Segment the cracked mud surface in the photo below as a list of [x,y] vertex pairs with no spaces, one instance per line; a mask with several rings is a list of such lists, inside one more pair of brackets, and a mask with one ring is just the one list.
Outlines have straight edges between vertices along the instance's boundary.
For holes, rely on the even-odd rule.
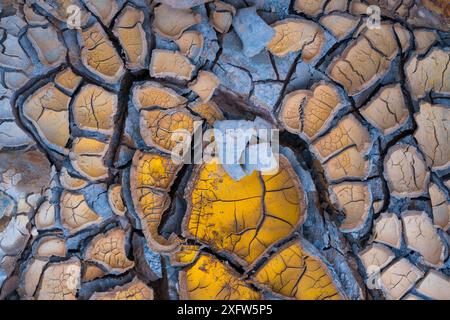
[[[446,0],[279,0],[127,0],[25,0],[3,2],[0,13],[0,299],[101,300],[196,299],[450,299],[450,6]],[[215,164],[177,164],[169,156],[176,144],[171,135],[181,128],[191,135],[222,124],[221,120],[253,120],[262,127],[280,129],[280,171],[269,175]],[[370,28],[369,5],[380,6],[381,16],[379,28]],[[80,8],[79,30],[69,25],[71,4]]]

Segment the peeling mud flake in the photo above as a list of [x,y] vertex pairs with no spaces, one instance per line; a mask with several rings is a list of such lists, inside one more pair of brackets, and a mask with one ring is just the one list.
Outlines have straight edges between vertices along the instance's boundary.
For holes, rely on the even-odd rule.
[[350,44],[339,57],[332,62],[328,69],[329,76],[334,80],[344,86],[348,94],[351,96],[357,95],[371,86],[384,77],[390,68],[392,61],[398,53],[398,47],[396,38],[391,24],[382,24],[380,28],[369,29],[365,31],[354,40]]
[[81,32],[80,37],[80,41],[82,49],[81,52],[81,58],[84,65],[88,70],[108,83],[115,84],[119,82],[125,72],[124,66],[121,58],[105,32],[102,28],[100,24],[97,23]]
[[387,213],[383,213],[374,221],[373,234],[374,241],[385,244],[397,249],[400,249],[402,242],[402,224],[399,218],[393,213],[389,213],[385,212]]
[[334,37],[339,41],[341,41],[351,35],[354,31],[358,25],[360,20],[358,17],[351,15],[343,13],[334,13],[336,14],[331,14],[324,16],[320,18],[320,22],[325,28],[329,30]]
[[105,90],[101,87],[89,84],[83,87],[82,88],[76,97],[72,108],[74,117],[75,123],[80,129],[88,130],[111,135],[114,129],[114,120],[117,110],[118,99],[116,95]]
[[127,68],[134,71],[146,68],[148,49],[147,38],[143,27],[144,19],[144,13],[140,10],[136,9],[131,6],[126,6],[118,18],[113,30],[113,32],[118,39],[125,53],[126,59],[126,64]]
[[346,182],[330,186],[330,200],[345,214],[345,218],[340,227],[341,232],[355,232],[364,227],[368,217],[372,199],[371,193],[369,191],[369,187],[366,183],[358,182]]
[[167,239],[160,235],[158,229],[163,215],[170,205],[170,198],[168,192],[176,177],[177,172],[180,170],[180,166],[174,164],[169,157],[163,156],[156,153],[145,153],[138,151],[134,156],[130,174],[130,185],[133,203],[135,209],[140,219],[143,231],[149,247],[156,251],[173,251],[178,245],[177,237],[174,235]]
[[366,154],[369,150],[372,143],[368,130],[351,114],[344,118],[333,128],[325,135],[316,140],[313,144],[313,150],[322,162],[337,154],[346,148],[354,145],[359,153]]
[[86,249],[85,260],[95,262],[107,269],[109,273],[116,274],[123,273],[134,266],[134,262],[128,260],[125,249],[126,241],[126,233],[120,228],[110,229],[106,234],[99,234],[94,238]]
[[208,102],[213,95],[216,88],[220,85],[220,81],[217,76],[210,72],[204,71],[200,71],[198,77],[194,82],[189,85],[189,88],[197,94],[203,102]]
[[108,177],[108,169],[104,162],[104,156],[107,150],[108,146],[107,144],[95,139],[82,137],[74,140],[72,149],[69,154],[72,166],[77,170],[79,174],[92,181],[104,179]]
[[50,25],[44,28],[43,27],[29,28],[27,31],[27,36],[30,41],[37,52],[40,60],[43,64],[49,67],[56,67],[65,61],[67,50],[63,44],[59,41],[58,35],[55,29]]
[[425,264],[436,267],[441,267],[447,257],[446,248],[439,236],[431,220],[425,212],[411,211],[407,211],[402,214],[402,218],[405,236],[405,240],[408,247],[409,248],[419,253],[423,256]]
[[174,40],[178,39],[182,34],[185,30],[194,25],[200,23],[201,19],[201,16],[189,9],[177,9],[165,4],[161,4],[154,9],[154,15],[153,26],[154,30],[162,36]]
[[384,135],[388,135],[394,132],[402,126],[408,120],[409,114],[401,88],[400,84],[388,86],[383,87],[371,101],[361,109],[361,114],[373,125],[381,131]]
[[367,277],[371,276],[388,265],[391,262],[395,259],[395,254],[387,247],[381,244],[373,243],[365,248],[364,250],[360,252],[359,257],[364,265]]
[[439,300],[450,300],[450,279],[443,274],[435,270],[429,270],[428,272],[422,280],[416,287],[416,289],[419,293],[428,297],[432,299]]
[[413,265],[406,259],[402,258],[383,271],[381,275],[380,282],[382,290],[385,295],[386,299],[393,300],[398,300],[404,296],[415,284],[420,279],[423,277],[423,272]]
[[418,143],[420,150],[424,153],[427,164],[434,170],[447,170],[450,166],[450,110],[448,106],[440,105],[432,105],[428,103],[420,103],[420,112],[414,115],[417,123],[417,129],[414,135]]
[[153,300],[154,296],[153,289],[149,287],[143,282],[136,277],[133,281],[125,285],[116,287],[112,290],[107,292],[96,292],[91,296],[90,300]]
[[70,260],[59,263],[50,263],[43,273],[40,285],[38,289],[37,298],[39,300],[76,300],[76,295],[80,285],[80,276],[81,270],[80,261],[76,258],[71,258]]
[[284,97],[281,108],[280,119],[287,130],[293,133],[297,133],[309,140],[313,140],[327,128],[334,116],[344,105],[342,98],[336,87],[328,83],[320,82],[313,87],[311,91],[305,90],[297,90],[290,93]]
[[55,87],[54,83],[49,83],[36,91],[25,100],[23,107],[23,112],[26,118],[32,122],[38,132],[39,136],[52,148],[62,153],[68,153],[66,146],[70,138],[69,119],[69,109],[70,97],[65,94]]
[[397,144],[389,149],[384,161],[384,176],[388,183],[389,188],[393,196],[404,198],[406,197],[411,198],[417,197],[426,192],[429,179],[429,174],[424,160],[416,148],[407,144]]
[[178,107],[183,107],[187,103],[187,99],[181,96],[171,89],[167,88],[156,82],[149,81],[141,84],[135,85],[133,88],[133,102],[135,107],[139,110],[152,107],[159,107],[167,109]]
[[195,66],[191,63],[189,59],[178,52],[167,50],[155,49],[152,53],[150,68],[150,72],[151,76],[158,78],[172,78],[178,80],[191,80],[195,69]]
[[272,26],[275,31],[275,36],[267,46],[268,50],[273,54],[280,57],[284,57],[290,53],[301,51],[303,61],[309,62],[320,54],[325,42],[325,35],[319,25],[311,21],[304,19],[299,19],[289,18],[275,23]]
[[294,242],[283,247],[258,270],[253,277],[255,284],[260,285],[282,296],[299,300],[340,300],[344,298],[340,292],[327,266],[320,257],[312,255],[300,242]]
[[183,270],[179,275],[180,289],[180,298],[192,300],[260,300],[262,295],[253,289],[226,263],[221,262],[217,258],[203,253],[198,259],[195,264]]
[[435,184],[431,183],[429,187],[429,192],[431,200],[433,216],[433,221],[435,226],[443,229],[444,230],[448,230],[450,227],[450,203],[443,191]]
[[448,68],[450,61],[450,53],[439,48],[434,48],[424,57],[420,57],[417,55],[412,56],[404,66],[407,83],[410,89],[411,95],[417,100],[424,98],[430,92],[450,95],[450,68]]
[[84,196],[80,194],[76,194],[68,191],[64,191],[61,197],[61,221],[64,227],[68,229],[70,233],[75,233],[99,222],[103,219],[89,207]]

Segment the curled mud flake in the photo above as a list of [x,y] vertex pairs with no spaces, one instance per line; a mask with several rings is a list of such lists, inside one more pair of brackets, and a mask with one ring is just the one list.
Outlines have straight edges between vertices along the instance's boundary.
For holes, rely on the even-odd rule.
[[435,30],[419,29],[415,29],[413,32],[415,43],[416,52],[419,54],[423,54],[427,52],[432,45],[436,42],[439,41],[439,37],[436,31]]
[[21,276],[18,291],[21,297],[29,299],[33,297],[39,284],[41,277],[45,267],[48,263],[48,260],[31,259],[31,260],[26,267]]
[[71,234],[75,233],[100,222],[103,219],[95,213],[88,205],[84,196],[80,194],[76,194],[68,191],[63,191],[61,198],[61,221],[63,226],[68,229]]
[[80,129],[93,131],[111,135],[114,129],[114,120],[117,110],[118,99],[116,95],[107,91],[101,87],[89,84],[82,87],[75,99],[73,106],[73,112],[75,123]]
[[404,296],[415,284],[419,279],[423,277],[423,272],[413,265],[405,258],[401,258],[386,269],[382,273],[379,281],[383,292],[386,299],[391,300],[398,300]]
[[184,55],[192,59],[196,59],[201,53],[204,47],[204,38],[201,32],[195,31],[185,31],[179,39],[175,40],[180,52]]
[[43,273],[40,285],[38,289],[37,298],[39,300],[76,300],[77,292],[80,286],[80,278],[81,268],[80,261],[76,258],[72,258],[64,262],[56,263],[50,263]]
[[120,216],[124,216],[127,210],[127,209],[123,201],[122,194],[121,195],[122,190],[121,185],[117,184],[116,185],[112,185],[108,190],[108,202],[111,208],[115,214]]
[[210,15],[210,19],[211,23],[215,29],[219,32],[223,34],[228,32],[231,26],[233,18],[236,14],[236,10],[234,6],[221,1],[214,1],[214,6],[212,10]]
[[191,264],[193,264],[199,255],[200,254],[201,246],[196,245],[192,245],[182,244],[174,251],[170,253],[170,262],[172,266],[185,266]]
[[340,210],[345,214],[345,218],[340,227],[341,232],[355,232],[364,227],[368,217],[371,205],[372,199],[371,193],[369,191],[369,187],[366,183],[358,182],[345,182],[343,183],[337,184],[330,187],[330,199],[337,207]]
[[165,4],[173,8],[187,9],[190,8],[202,5],[209,2],[213,0],[156,0],[156,3],[160,3]]
[[315,17],[322,13],[323,11],[324,5],[325,5],[327,1],[325,0],[296,0],[294,3],[294,10],[298,13],[303,13],[309,16]]
[[388,135],[394,132],[402,126],[408,120],[409,114],[400,85],[399,83],[394,85],[386,86],[380,89],[376,96],[366,105],[360,109],[362,114],[366,120],[381,131],[384,135]]
[[167,193],[175,179],[180,166],[174,164],[170,158],[154,153],[143,153],[139,151],[134,156],[130,174],[130,185],[132,198],[135,209],[141,221],[142,228],[149,247],[158,252],[163,251],[167,252],[175,249],[178,245],[178,238],[173,233],[167,240],[159,234],[158,228],[164,213],[168,208],[170,204],[170,197]]
[[216,103],[212,101],[204,102],[197,100],[190,104],[189,107],[192,111],[200,116],[204,119],[206,120],[209,125],[213,126],[216,121],[226,120],[221,110],[217,105]]
[[435,267],[441,267],[447,257],[446,249],[444,244],[438,234],[431,220],[425,212],[413,211],[407,211],[402,214],[402,218],[406,244],[407,244],[408,248],[417,252],[423,256],[425,264]]
[[119,10],[117,3],[117,1],[103,0],[85,0],[86,5],[89,10],[100,19],[105,26],[109,26],[112,20]]
[[81,58],[84,65],[88,70],[108,83],[114,84],[118,83],[124,74],[125,70],[121,58],[115,49],[105,32],[100,25],[97,23],[81,32],[81,41],[82,47],[81,54]]
[[429,187],[429,192],[431,200],[433,216],[433,221],[435,226],[444,230],[445,231],[450,228],[450,203],[447,198],[443,191],[435,184],[431,183]]
[[408,86],[409,86],[411,95],[417,100],[424,98],[429,92],[440,93],[446,95],[450,95],[450,68],[448,68],[450,61],[450,53],[439,48],[434,48],[424,57],[418,57],[417,54],[411,57],[405,65],[405,73]]
[[301,51],[303,61],[308,62],[312,61],[317,56],[321,53],[323,47],[325,42],[325,35],[319,25],[311,21],[304,19],[296,19],[291,18],[279,21],[272,25],[275,31],[275,36],[267,46],[269,51],[276,56],[281,57],[288,55],[289,53]]
[[26,150],[11,152],[0,151],[0,189],[15,200],[16,202],[20,202],[21,199],[25,200],[29,195],[34,194],[40,195],[50,186],[51,176],[51,166],[46,156],[35,148]]
[[307,90],[297,90],[290,93],[284,97],[281,108],[280,115],[280,119],[282,123],[284,128],[291,133],[300,134],[303,129],[303,124],[301,120],[301,111],[306,103],[306,99],[311,93]]
[[191,80],[192,76],[195,66],[191,63],[189,59],[178,52],[169,50],[153,49],[150,67],[150,73],[152,77],[159,78],[173,78],[179,80]]
[[49,67],[56,67],[65,61],[67,52],[67,50],[61,42],[58,37],[56,30],[50,25],[46,27],[41,27],[29,28],[27,31],[27,37],[30,41],[37,53],[40,61],[45,65]]
[[354,146],[345,150],[341,153],[327,161],[324,165],[324,168],[326,176],[329,181],[336,181],[340,180],[344,178],[354,178],[363,179],[368,176],[369,165],[369,161],[365,159],[365,158]]
[[43,16],[34,11],[34,9],[30,6],[32,5],[25,4],[23,7],[24,16],[29,25],[35,26],[36,25],[47,25],[48,23],[47,19]]
[[402,241],[402,225],[400,219],[393,213],[388,213],[383,213],[374,221],[373,234],[374,241],[385,244],[397,249],[400,249]]
[[426,296],[432,299],[439,300],[450,300],[450,279],[442,273],[435,270],[429,270],[428,272],[418,285],[416,286],[416,290],[421,294]]
[[365,248],[364,250],[359,253],[359,257],[364,266],[366,272],[367,278],[375,274],[385,267],[391,262],[395,259],[395,254],[387,247],[381,244],[373,243]]
[[133,158],[133,162],[131,174],[131,178],[132,190],[136,191],[142,188],[152,188],[164,191],[168,191],[173,183],[180,168],[180,165],[175,165],[169,157],[160,155],[156,153],[144,153],[138,150]]
[[64,189],[72,191],[80,190],[88,185],[88,182],[82,179],[72,176],[65,167],[62,167],[60,172],[59,179],[61,184]]
[[209,101],[213,95],[216,88],[220,85],[220,81],[216,75],[210,72],[206,71],[200,71],[196,80],[189,84],[189,88],[197,94],[200,98],[205,103]]
[[49,83],[35,92],[27,98],[23,105],[23,112],[26,118],[32,122],[38,132],[39,136],[52,148],[59,152],[68,153],[66,146],[70,138],[69,119],[69,110],[70,97],[65,94],[55,87],[54,83]]
[[340,120],[338,124],[325,135],[316,140],[313,144],[313,150],[321,161],[323,162],[343,151],[345,149],[351,146],[355,146],[357,151],[363,155],[365,155],[370,149],[372,142],[368,130],[351,114]]
[[140,10],[139,10],[127,5],[120,15],[114,27],[113,32],[118,39],[125,53],[127,68],[131,70],[138,70],[146,68],[146,64],[148,49],[146,34],[143,28],[144,18],[144,13]]
[[448,106],[440,105],[433,105],[424,102],[420,106],[420,112],[415,114],[415,118],[417,125],[417,129],[414,135],[418,143],[420,150],[424,153],[427,164],[434,170],[444,170],[450,168],[450,110]]
[[320,22],[325,28],[329,30],[334,37],[339,41],[341,41],[351,35],[355,29],[358,25],[360,20],[358,17],[348,14],[344,13],[334,13],[336,14],[331,14],[324,16],[320,19]]
[[404,198],[406,197],[411,198],[417,197],[425,193],[428,185],[429,175],[425,162],[416,148],[407,144],[397,144],[389,149],[384,161],[384,176],[388,183],[391,194],[397,197]]
[[138,85],[133,86],[133,103],[135,107],[139,110],[147,108],[156,107],[160,107],[166,109],[185,106],[187,99],[181,96],[171,89],[167,88],[156,82],[149,81]]
[[99,264],[108,270],[109,273],[116,274],[120,274],[134,267],[134,262],[129,260],[128,259],[125,249],[126,243],[126,235],[125,231],[119,228],[109,230],[106,234],[99,234],[91,241],[86,250],[84,260],[94,262]]
[[195,13],[190,9],[176,9],[169,6],[170,5],[162,4],[154,9],[154,13],[153,28],[157,33],[164,37],[174,40],[178,39],[182,34],[185,30],[196,24],[200,23],[201,17],[199,14]]
[[143,282],[137,278],[134,278],[132,282],[129,283],[122,286],[117,286],[112,290],[108,292],[96,292],[91,296],[90,300],[153,300],[154,298],[153,289],[149,287]]
[[410,49],[411,45],[411,39],[412,37],[411,32],[399,23],[395,23],[394,26],[394,30],[396,34],[400,44],[402,52],[403,53],[407,52]]
[[30,233],[28,229],[29,222],[29,218],[25,215],[19,215],[13,217],[9,222],[5,229],[0,232],[0,252],[5,255],[14,256],[19,255],[24,249],[30,236]]
[[341,96],[335,87],[329,83],[320,82],[312,88],[312,91],[302,90],[295,91],[289,94],[284,98],[281,109],[281,120],[287,130],[293,133],[298,133],[308,140],[313,140],[325,130],[329,125],[334,116],[344,105]]
[[339,300],[344,298],[339,291],[331,274],[327,266],[320,257],[313,254],[300,242],[296,242],[288,244],[282,248],[263,265],[258,269],[253,278],[255,283],[269,289],[273,292],[282,296],[299,300]]
[[107,144],[95,139],[82,137],[74,140],[72,149],[69,154],[72,166],[75,168],[80,175],[92,181],[104,179],[108,177],[108,168],[105,166],[104,159],[105,154],[108,148]]
[[21,46],[19,42],[19,38],[10,34],[6,34],[0,41],[0,67],[10,68],[16,70],[27,70],[31,65],[31,61]]
[[304,221],[306,205],[303,192],[299,181],[288,160],[280,155],[280,167],[277,174],[261,176],[258,171],[237,181],[233,180],[225,171],[222,166],[216,163],[205,164],[197,167],[191,180],[187,195],[188,207],[183,223],[183,233],[188,237],[197,239],[216,250],[230,254],[246,267],[252,264],[276,243],[288,236]]
[[226,263],[221,262],[215,257],[205,254],[201,254],[195,264],[181,271],[179,276],[180,298],[184,300],[261,300],[261,295],[256,291],[236,272]]
[[253,57],[255,56],[265,49],[265,48],[275,36],[275,32],[258,14],[255,6],[239,9],[233,19],[232,23],[234,30],[240,39],[242,44],[242,52],[248,57]]
[[[178,152],[174,149],[179,143],[184,141],[192,135],[196,128],[194,128],[195,122],[198,119],[192,115],[185,109],[173,109],[168,111],[156,110],[149,111],[145,110],[141,111],[140,124],[140,132],[143,139],[147,145],[155,147],[162,151],[167,153]],[[179,134],[179,137],[173,134]]]
[[84,262],[83,264],[82,279],[83,282],[88,282],[96,279],[101,278],[107,273],[104,269],[98,266],[97,264],[88,262]]
[[56,257],[65,257],[67,252],[65,240],[59,237],[53,236],[49,236],[40,239],[38,246],[36,249],[35,256],[38,258],[49,258],[53,256]]
[[3,147],[10,148],[20,148],[28,146],[33,144],[32,138],[28,136],[15,122],[11,121],[5,121],[0,123],[0,151]]
[[80,84],[83,78],[77,75],[69,68],[64,70],[57,74],[55,78],[55,84],[64,90],[66,90],[68,93],[73,94],[76,90]]
[[331,78],[342,85],[350,96],[354,96],[375,84],[379,80],[384,77],[390,68],[391,62],[398,53],[398,48],[397,41],[391,24],[382,24],[380,28],[368,29],[358,36],[344,51],[340,56],[331,63],[328,69],[328,73]]

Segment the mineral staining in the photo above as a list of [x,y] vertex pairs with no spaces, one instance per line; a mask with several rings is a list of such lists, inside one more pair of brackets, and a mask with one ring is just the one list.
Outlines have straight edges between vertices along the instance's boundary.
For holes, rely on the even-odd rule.
[[[450,6],[443,0],[380,1],[332,0],[261,1],[201,0],[58,0],[50,1],[6,1],[0,11],[0,299],[74,300],[237,299],[339,300],[344,299],[448,299],[450,290],[449,270],[450,190],[450,63],[449,38]],[[259,172],[263,165],[220,164],[214,148],[220,138],[205,134],[208,128],[235,129],[242,126],[280,130],[279,169],[272,172]],[[207,139],[191,143],[210,155],[212,161],[179,163],[179,139],[202,136]],[[374,29],[366,8],[374,4],[381,9],[380,25]],[[81,21],[71,21],[70,4],[81,9]],[[235,151],[259,149],[252,143]]]

